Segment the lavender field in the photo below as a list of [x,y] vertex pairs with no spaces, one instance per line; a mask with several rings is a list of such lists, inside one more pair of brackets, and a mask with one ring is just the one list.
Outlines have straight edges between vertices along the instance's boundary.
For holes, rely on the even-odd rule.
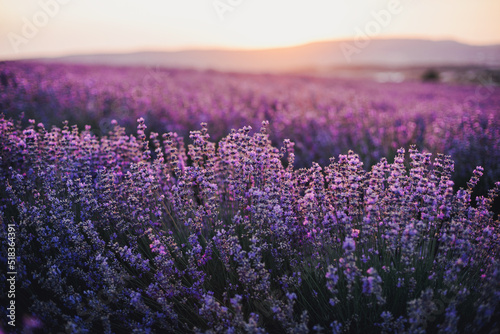
[[155,68],[114,67],[12,62],[1,65],[0,107],[7,118],[17,119],[24,112],[24,126],[29,118],[44,123],[49,130],[52,125],[61,126],[63,119],[80,126],[91,125],[91,131],[98,136],[106,135],[113,127],[110,122],[114,119],[130,133],[135,132],[136,118],[143,117],[148,125],[148,130],[160,133],[174,132],[188,141],[190,130],[200,130],[200,122],[206,122],[212,139],[217,142],[233,129],[250,126],[257,130],[263,120],[269,121],[269,137],[274,146],[280,147],[285,138],[295,143],[296,167],[309,167],[313,161],[325,166],[329,163],[329,159],[353,150],[368,169],[382,158],[393,159],[397,150],[414,144],[420,150],[434,154],[441,153],[450,155],[455,163],[455,170],[452,177],[457,185],[464,187],[476,166],[482,166],[486,171],[480,182],[481,194],[485,194],[500,177],[500,87],[486,75],[476,77],[477,85],[424,84],[419,82],[379,84],[375,82],[316,78],[287,75],[234,74]]
[[[63,333],[490,333],[500,326],[500,227],[497,195],[500,189],[500,88],[485,80],[483,85],[455,85],[409,82],[398,84],[289,75],[244,74],[172,69],[70,65],[29,62],[0,63],[0,237],[2,241],[0,287],[11,292],[6,269],[13,259],[16,267],[16,317],[18,332]],[[0,310],[9,315],[3,292]],[[0,332],[9,329],[3,317]]]

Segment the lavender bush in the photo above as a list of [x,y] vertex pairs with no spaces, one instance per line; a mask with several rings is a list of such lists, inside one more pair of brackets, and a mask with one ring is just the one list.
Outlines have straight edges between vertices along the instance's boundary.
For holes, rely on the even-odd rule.
[[[199,131],[191,131],[189,146],[175,132],[147,134],[145,121],[140,117],[135,135],[130,134],[114,120],[108,134],[96,137],[89,125],[83,131],[68,123],[49,129],[32,119],[26,127],[9,119],[0,118],[1,267],[6,268],[7,223],[14,223],[17,231],[18,277],[17,295],[19,319],[26,318],[25,330],[38,326],[38,331],[56,333],[155,333],[424,333],[489,332],[499,326],[500,305],[499,220],[489,209],[500,188],[499,182],[473,206],[471,194],[486,170],[477,166],[465,188],[454,192],[451,178],[455,165],[449,156],[399,149],[391,161],[383,158],[367,172],[359,156],[352,152],[331,159],[328,165],[313,164],[308,168],[295,168],[294,143],[286,138],[277,148],[269,139],[270,124],[266,122],[255,134],[249,126],[234,130],[217,142],[210,141],[205,122]],[[1,291],[6,291],[6,276],[2,269],[0,279]],[[0,306],[3,315],[7,305],[2,292]],[[2,318],[4,331],[9,329]]]

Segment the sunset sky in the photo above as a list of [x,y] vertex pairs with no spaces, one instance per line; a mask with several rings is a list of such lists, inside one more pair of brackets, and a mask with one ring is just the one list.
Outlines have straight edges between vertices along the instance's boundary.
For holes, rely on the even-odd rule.
[[135,0],[0,0],[0,59],[9,59],[89,53],[126,52],[149,50],[174,50],[200,48],[263,48],[290,46],[316,41],[353,38],[357,34],[371,32],[371,38],[404,37],[434,39],[450,39],[472,44],[500,44],[500,0],[492,0],[301,0]]

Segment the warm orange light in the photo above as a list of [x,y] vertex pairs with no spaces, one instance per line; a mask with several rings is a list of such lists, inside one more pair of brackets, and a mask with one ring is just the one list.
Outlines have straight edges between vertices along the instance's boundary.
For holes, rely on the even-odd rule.
[[[0,59],[19,58],[41,55],[55,55],[77,53],[120,52],[143,50],[176,50],[190,48],[269,48],[296,45],[315,41],[352,38],[369,28],[372,33],[371,38],[402,37],[415,37],[431,39],[451,39],[474,44],[500,43],[500,21],[497,16],[500,11],[500,0],[370,0],[318,0],[314,1],[286,0],[195,0],[189,1],[167,0],[149,0],[140,2],[131,0],[115,1],[38,0],[34,1],[1,1],[0,20]],[[398,11],[390,10],[398,7]]]

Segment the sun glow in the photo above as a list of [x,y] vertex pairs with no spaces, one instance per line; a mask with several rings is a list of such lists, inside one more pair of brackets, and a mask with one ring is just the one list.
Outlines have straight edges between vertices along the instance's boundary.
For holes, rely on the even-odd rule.
[[[361,0],[344,1],[338,0],[295,1],[276,0],[271,2],[263,0],[194,0],[190,1],[150,0],[140,2],[129,0],[100,2],[96,0],[81,2],[66,0],[48,0],[17,2],[0,0],[0,37],[0,57],[8,59],[48,55],[79,53],[118,52],[145,50],[176,50],[190,48],[270,48],[297,45],[315,41],[352,38],[373,21],[379,22],[380,27],[372,38],[401,37],[415,37],[431,39],[453,39],[474,44],[500,43],[500,22],[494,14],[500,12],[500,2],[493,0],[479,0],[474,2],[463,0],[444,0],[437,2],[429,0],[375,0],[368,2]],[[384,16],[391,6],[398,6],[400,10],[388,18]],[[380,22],[377,17],[386,18]]]

